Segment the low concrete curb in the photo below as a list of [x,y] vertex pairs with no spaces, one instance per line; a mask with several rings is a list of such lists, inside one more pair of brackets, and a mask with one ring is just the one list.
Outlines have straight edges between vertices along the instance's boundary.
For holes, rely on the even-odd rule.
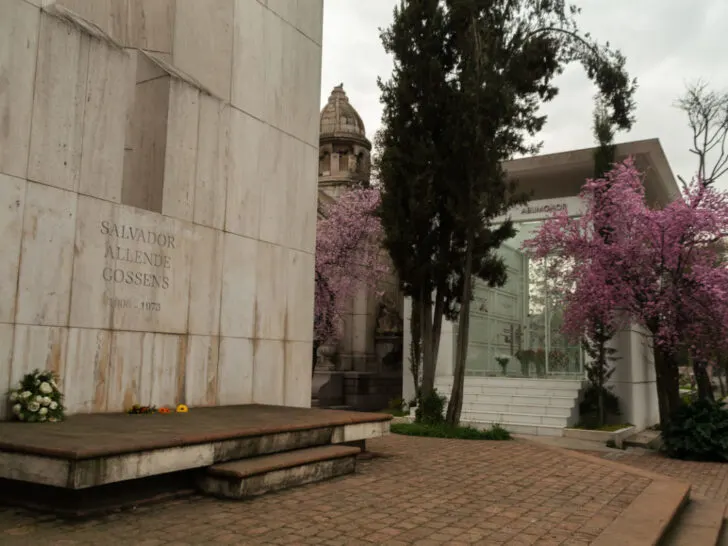
[[563,432],[564,437],[583,440],[598,442],[606,444],[609,440],[613,441],[616,447],[621,449],[625,439],[633,435],[636,429],[634,426],[630,426],[614,431],[609,431],[591,430],[571,428],[565,428]]
[[617,517],[592,544],[592,546],[654,546],[658,545],[666,534],[674,520],[689,501],[690,485],[669,480],[662,480],[652,482],[633,502],[630,506]]
[[653,480],[648,486],[602,533],[592,544],[592,546],[657,546],[668,531],[673,520],[678,516],[685,505],[690,499],[690,484],[658,474],[620,463],[557,447],[544,444],[537,444],[543,449],[559,451],[570,457],[594,464],[599,464],[621,472],[632,474]]

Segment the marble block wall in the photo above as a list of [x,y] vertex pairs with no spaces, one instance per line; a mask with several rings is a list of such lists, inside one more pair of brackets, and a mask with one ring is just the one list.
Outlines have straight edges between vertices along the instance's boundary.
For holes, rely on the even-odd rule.
[[[182,403],[193,406],[256,403],[309,407],[311,388],[311,353],[323,0],[1,0],[0,5],[0,394],[32,369],[51,368],[60,375],[69,413],[122,411],[133,403],[164,405]],[[0,402],[0,419],[8,416],[6,404]]]

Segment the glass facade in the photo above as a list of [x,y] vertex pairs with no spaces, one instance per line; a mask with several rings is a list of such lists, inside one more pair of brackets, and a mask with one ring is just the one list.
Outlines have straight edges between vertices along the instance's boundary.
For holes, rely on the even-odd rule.
[[543,221],[516,223],[518,234],[499,249],[508,267],[508,282],[501,288],[490,288],[480,281],[476,282],[474,299],[471,308],[468,357],[466,364],[466,374],[486,376],[537,377],[583,377],[583,352],[580,346],[569,341],[561,332],[564,305],[563,292],[554,281],[554,270],[563,264],[553,259],[539,260],[530,260],[522,250],[522,242],[533,237]]

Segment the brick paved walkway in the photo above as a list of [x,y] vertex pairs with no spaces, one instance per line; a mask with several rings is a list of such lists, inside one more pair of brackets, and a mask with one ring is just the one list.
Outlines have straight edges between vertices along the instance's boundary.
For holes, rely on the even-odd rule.
[[525,442],[485,442],[430,439],[393,436],[370,442],[369,448],[380,456],[359,463],[356,475],[263,497],[247,502],[227,502],[205,498],[195,498],[145,508],[83,523],[66,523],[53,518],[0,507],[0,545],[19,544],[115,545],[196,544],[306,544],[329,545],[385,544],[392,545],[418,544],[557,545],[586,545],[603,531],[648,485],[651,480],[604,465],[599,459],[572,458],[566,453]]
[[660,454],[644,450],[632,450],[621,452],[599,453],[582,451],[590,455],[597,456],[610,460],[691,483],[693,496],[697,496],[722,501],[728,501],[728,464],[722,463],[709,463],[685,461],[670,459]]

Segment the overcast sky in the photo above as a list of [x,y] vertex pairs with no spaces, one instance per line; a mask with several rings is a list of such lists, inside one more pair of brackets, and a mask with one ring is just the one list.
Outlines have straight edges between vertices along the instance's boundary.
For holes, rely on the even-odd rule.
[[[684,114],[673,106],[675,101],[683,92],[686,83],[701,78],[719,90],[728,90],[728,0],[582,0],[575,2],[583,8],[578,20],[582,30],[590,32],[599,42],[607,41],[626,55],[628,72],[638,80],[636,123],[630,132],[617,134],[617,142],[659,137],[675,175],[692,176],[696,165],[694,157],[688,150],[692,140]],[[378,29],[390,25],[395,0],[325,0],[322,82],[322,106],[326,101],[332,88],[342,82],[352,104],[362,116],[370,140],[380,126],[381,113],[376,77],[389,78],[393,64],[381,46]],[[557,81],[560,91],[558,97],[544,108],[549,120],[540,137],[544,144],[543,154],[593,146],[591,122],[595,89],[578,66],[572,66]],[[721,181],[721,187],[728,188],[728,174]]]

